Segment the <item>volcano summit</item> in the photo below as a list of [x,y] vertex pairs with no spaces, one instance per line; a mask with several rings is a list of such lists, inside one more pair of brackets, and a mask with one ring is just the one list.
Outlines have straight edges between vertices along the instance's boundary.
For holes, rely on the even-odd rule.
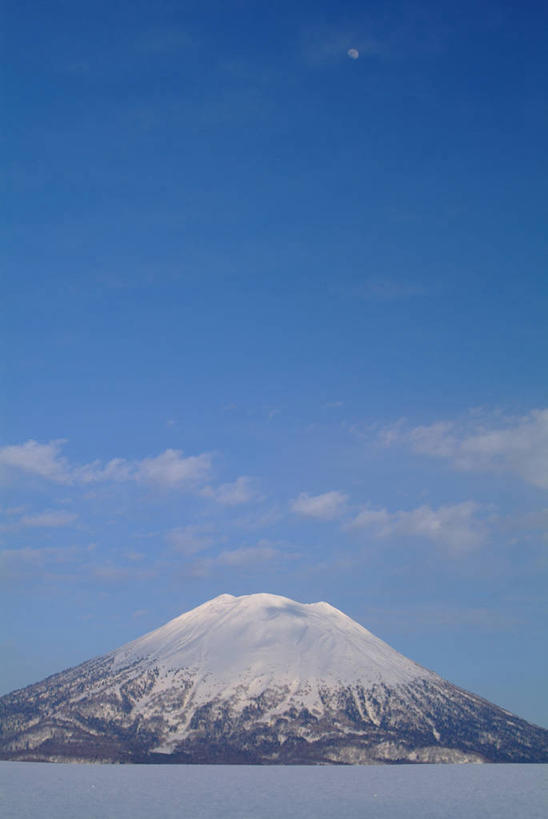
[[548,732],[454,685],[403,656],[346,615],[325,602],[304,605],[274,594],[257,594],[238,597],[224,594],[178,617],[158,629],[114,651],[0,698],[0,759],[59,761],[293,764],[339,763],[356,764],[429,762],[548,762]]

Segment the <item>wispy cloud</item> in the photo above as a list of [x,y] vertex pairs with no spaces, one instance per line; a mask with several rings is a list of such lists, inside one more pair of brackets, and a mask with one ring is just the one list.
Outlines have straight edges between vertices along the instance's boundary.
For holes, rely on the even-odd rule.
[[67,485],[133,481],[166,487],[190,487],[203,483],[210,475],[212,460],[211,453],[185,457],[180,450],[168,449],[157,456],[131,461],[121,458],[114,458],[104,464],[97,460],[83,465],[73,465],[60,453],[65,440],[60,439],[44,444],[31,440],[19,445],[6,446],[0,449],[0,464],[6,473],[16,472],[38,477],[53,482]]
[[0,448],[0,465],[6,470],[14,470],[38,476],[59,483],[70,483],[70,468],[66,459],[60,455],[61,448],[66,441],[62,439],[58,439],[42,445],[32,439],[20,445],[13,445]]
[[221,566],[225,566],[238,567],[270,561],[281,555],[281,551],[266,544],[260,545],[249,547],[242,547],[232,550],[227,550],[220,553],[217,557],[213,559],[216,565]]
[[[23,528],[60,528],[68,526],[75,522],[79,518],[77,514],[57,509],[51,509],[40,513],[23,515],[18,517],[5,511],[6,523],[0,523],[0,532],[13,532]],[[18,510],[19,515],[23,510],[22,508]]]
[[548,489],[548,409],[539,409],[517,418],[498,418],[487,421],[473,417],[463,422],[439,421],[430,425],[409,428],[401,421],[381,432],[381,440],[386,446],[401,443],[409,446],[417,453],[447,459],[458,469],[479,471],[508,472],[539,488]]
[[0,510],[0,514],[4,515],[8,517],[11,517],[23,514],[25,510],[25,506],[22,505],[14,507],[6,507]]
[[0,560],[4,565],[9,564],[13,565],[22,564],[43,565],[50,562],[64,562],[72,560],[82,554],[83,550],[78,547],[58,547],[32,548],[27,547],[19,549],[8,549],[0,550]]
[[144,568],[133,566],[124,566],[107,565],[103,566],[98,566],[86,567],[85,573],[89,579],[107,584],[116,584],[136,580],[145,580],[154,578],[157,574],[157,569],[153,568]]
[[404,625],[407,630],[416,628],[422,630],[426,628],[439,629],[470,627],[488,632],[505,631],[520,624],[520,618],[513,613],[481,607],[463,607],[432,605],[404,608],[371,608],[367,610],[364,618],[370,627],[374,627],[378,623],[379,627],[384,627],[388,624]]
[[214,569],[225,568],[240,569],[253,567],[264,563],[268,563],[281,556],[280,550],[273,547],[266,541],[262,541],[256,546],[243,546],[237,549],[227,549],[214,557],[203,558],[195,562],[192,566],[191,572],[198,577],[205,577],[211,573]]
[[78,516],[74,513],[70,513],[60,510],[50,510],[34,515],[26,515],[21,518],[19,522],[20,526],[33,527],[42,527],[55,528],[68,526],[76,520]]
[[197,561],[191,566],[191,573],[197,576],[207,576],[213,571],[220,568],[249,569],[284,559],[292,559],[296,557],[295,553],[284,551],[276,547],[269,540],[262,540],[253,546],[245,546],[233,549],[228,549],[221,552],[216,556],[209,558],[204,558]]
[[79,562],[93,550],[93,546],[89,547],[74,547],[56,547],[8,549],[0,550],[0,580],[7,582],[15,580],[24,582],[46,576],[48,572],[64,564],[75,564]]
[[234,506],[247,503],[258,498],[259,493],[256,487],[255,479],[248,476],[241,476],[233,482],[225,483],[215,488],[210,486],[205,487],[201,490],[201,494],[214,500],[218,503],[225,506]]
[[122,458],[115,458],[102,465],[100,461],[96,461],[80,466],[74,466],[68,471],[66,483],[77,484],[90,484],[102,482],[122,482],[130,480],[135,477],[136,465]]
[[130,551],[125,553],[125,558],[135,563],[140,562],[145,558],[145,553],[136,551]]
[[296,499],[291,502],[291,509],[296,513],[305,516],[325,520],[330,520],[339,517],[344,511],[347,501],[347,496],[338,490],[334,490],[319,495],[313,496],[303,492]]
[[251,531],[265,529],[279,522],[285,516],[278,504],[275,504],[269,508],[258,509],[255,507],[248,513],[233,519],[231,524],[236,528]]
[[456,554],[466,552],[478,547],[487,539],[488,531],[485,520],[481,515],[483,508],[472,500],[461,503],[441,506],[436,509],[426,505],[407,511],[401,510],[390,512],[385,508],[364,508],[349,525],[349,528],[366,530],[374,537],[383,539],[393,537],[407,537],[420,538],[434,543],[448,552]]
[[223,539],[216,536],[214,528],[210,525],[206,524],[194,524],[181,527],[177,527],[169,531],[165,536],[166,542],[170,545],[173,550],[185,555],[191,555],[203,551],[211,546],[215,543],[219,543]]
[[182,452],[178,450],[169,449],[155,458],[146,458],[142,461],[137,463],[134,474],[135,479],[164,486],[179,486],[183,484],[194,484],[202,482],[208,477],[211,467],[211,455],[207,453],[196,456],[183,457]]

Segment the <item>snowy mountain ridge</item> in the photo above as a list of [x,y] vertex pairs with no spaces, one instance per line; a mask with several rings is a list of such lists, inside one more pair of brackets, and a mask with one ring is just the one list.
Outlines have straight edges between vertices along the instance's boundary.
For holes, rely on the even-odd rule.
[[112,652],[0,698],[0,759],[63,761],[296,764],[418,762],[548,761],[548,732],[530,724],[475,695],[462,690],[400,654],[329,603],[302,604],[277,595],[258,594],[235,597],[225,593]]

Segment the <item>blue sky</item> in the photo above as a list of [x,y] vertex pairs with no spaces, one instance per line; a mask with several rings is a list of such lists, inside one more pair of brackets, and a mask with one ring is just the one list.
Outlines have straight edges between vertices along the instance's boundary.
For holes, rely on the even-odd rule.
[[11,114],[3,139],[4,262],[0,552],[2,693],[113,648],[219,593],[277,592],[308,603],[325,598],[408,656],[532,721],[548,725],[545,651],[548,454],[546,216],[547,74],[546,9],[535,3],[212,2],[19,2],[5,5],[5,98]]

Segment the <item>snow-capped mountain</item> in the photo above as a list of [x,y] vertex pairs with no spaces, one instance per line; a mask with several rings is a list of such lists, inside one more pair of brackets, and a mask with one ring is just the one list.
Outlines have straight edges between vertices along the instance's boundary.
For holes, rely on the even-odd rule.
[[225,593],[108,654],[0,698],[0,759],[64,761],[218,763],[350,763],[367,764],[387,762],[548,762],[548,733],[475,695],[462,690],[401,655],[356,622],[327,603],[302,604],[277,595],[259,594],[236,597]]

